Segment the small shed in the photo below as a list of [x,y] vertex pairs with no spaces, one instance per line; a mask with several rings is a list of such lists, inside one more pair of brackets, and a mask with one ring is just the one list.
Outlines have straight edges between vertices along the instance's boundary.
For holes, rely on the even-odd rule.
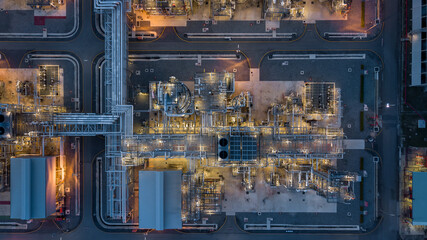
[[160,230],[169,229],[178,229],[182,228],[181,211],[181,181],[182,171],[139,171],[139,228]]
[[10,180],[11,202],[11,218],[24,220],[45,218],[53,214],[56,210],[56,157],[23,157],[21,158],[12,158],[10,164]]
[[426,186],[427,180],[427,172],[412,172],[412,189],[413,193],[412,198],[412,225],[422,225],[427,226],[427,190]]

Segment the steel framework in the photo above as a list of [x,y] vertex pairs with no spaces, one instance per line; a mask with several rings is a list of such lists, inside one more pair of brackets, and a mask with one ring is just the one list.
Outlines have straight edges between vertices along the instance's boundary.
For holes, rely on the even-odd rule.
[[96,11],[104,16],[105,42],[105,71],[104,88],[105,100],[104,109],[101,109],[101,113],[108,114],[115,114],[119,115],[121,120],[117,130],[112,134],[107,134],[105,140],[105,166],[107,174],[107,215],[113,219],[120,219],[126,223],[127,209],[127,192],[125,187],[126,177],[126,166],[123,165],[120,151],[121,145],[121,138],[132,134],[133,131],[132,118],[133,106],[123,106],[126,96],[125,92],[127,57],[127,34],[125,14],[126,9],[124,0],[94,0],[94,7]]

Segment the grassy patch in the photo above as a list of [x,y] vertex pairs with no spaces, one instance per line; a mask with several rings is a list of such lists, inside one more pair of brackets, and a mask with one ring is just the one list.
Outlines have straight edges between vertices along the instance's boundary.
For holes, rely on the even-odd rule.
[[360,170],[363,170],[364,160],[364,159],[362,156],[360,159]]
[[364,76],[363,73],[360,77],[360,103],[364,103]]
[[364,111],[361,111],[360,114],[360,131],[363,132],[364,130]]
[[364,66],[365,65],[361,64],[361,70],[364,70]]
[[364,28],[365,26],[365,1],[362,0],[361,5],[361,27]]

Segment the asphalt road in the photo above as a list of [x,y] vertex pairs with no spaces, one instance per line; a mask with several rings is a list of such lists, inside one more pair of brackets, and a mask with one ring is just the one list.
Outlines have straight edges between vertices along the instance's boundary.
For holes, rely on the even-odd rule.
[[[63,233],[55,227],[52,222],[45,222],[39,230],[29,234],[0,234],[0,239],[94,239],[130,239],[134,238],[143,239],[219,239],[223,240],[230,239],[236,240],[251,239],[329,239],[398,239],[398,193],[398,108],[383,109],[384,130],[377,139],[379,147],[378,151],[383,159],[380,168],[380,212],[383,217],[378,226],[371,232],[357,235],[335,234],[248,234],[241,231],[234,225],[234,219],[229,218],[223,228],[213,234],[182,234],[174,231],[159,233],[154,232],[147,235],[131,233],[111,233],[103,232],[94,225],[92,211],[92,178],[91,161],[100,148],[93,148],[94,143],[98,146],[102,146],[102,141],[90,139],[85,139],[83,149],[84,154],[83,173],[83,199],[82,221],[78,228],[68,233]],[[160,39],[151,43],[143,42],[129,43],[129,49],[146,51],[167,50],[181,51],[186,50],[235,50],[239,49],[248,56],[252,67],[257,67],[264,54],[273,50],[359,50],[367,50],[372,51],[382,58],[384,65],[380,94],[383,103],[389,102],[399,107],[400,64],[400,4],[398,0],[387,0],[383,9],[383,17],[384,27],[380,36],[371,42],[329,42],[320,38],[316,32],[315,25],[308,25],[305,35],[300,39],[294,42],[284,42],[258,43],[249,42],[201,43],[189,43],[179,40],[171,28],[167,28]],[[28,41],[24,42],[14,41],[0,42],[0,51],[6,55],[12,67],[18,67],[22,57],[26,52],[46,50],[51,51],[69,51],[78,56],[83,66],[83,111],[88,112],[92,109],[91,102],[92,76],[91,68],[92,60],[104,50],[104,42],[95,35],[91,23],[92,13],[90,0],[84,0],[82,4],[82,22],[80,31],[74,39],[69,41]]]

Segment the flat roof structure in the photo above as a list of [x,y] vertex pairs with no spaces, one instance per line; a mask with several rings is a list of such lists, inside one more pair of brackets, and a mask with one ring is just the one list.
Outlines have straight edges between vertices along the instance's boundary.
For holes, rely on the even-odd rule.
[[244,162],[249,161],[253,161],[257,159],[257,138],[253,136],[249,135],[234,135],[230,136],[230,160],[233,161],[240,161]]
[[182,229],[181,210],[181,179],[182,171],[139,171],[139,228],[160,230],[169,229]]
[[411,56],[412,54],[411,68],[412,66],[411,79],[411,86],[423,86],[427,85],[427,58],[426,60],[427,54],[426,48],[427,42],[427,34],[424,30],[427,25],[427,12],[424,10],[426,6],[422,0],[412,0],[412,31],[411,29],[412,36],[412,42],[411,40],[412,49]]
[[424,186],[427,182],[427,172],[412,172],[412,185],[413,190],[412,207],[412,225],[427,225],[427,188]]
[[22,158],[11,158],[11,188],[11,218],[24,220],[46,218],[55,212],[56,208],[56,165],[55,163],[56,157],[26,157]]

